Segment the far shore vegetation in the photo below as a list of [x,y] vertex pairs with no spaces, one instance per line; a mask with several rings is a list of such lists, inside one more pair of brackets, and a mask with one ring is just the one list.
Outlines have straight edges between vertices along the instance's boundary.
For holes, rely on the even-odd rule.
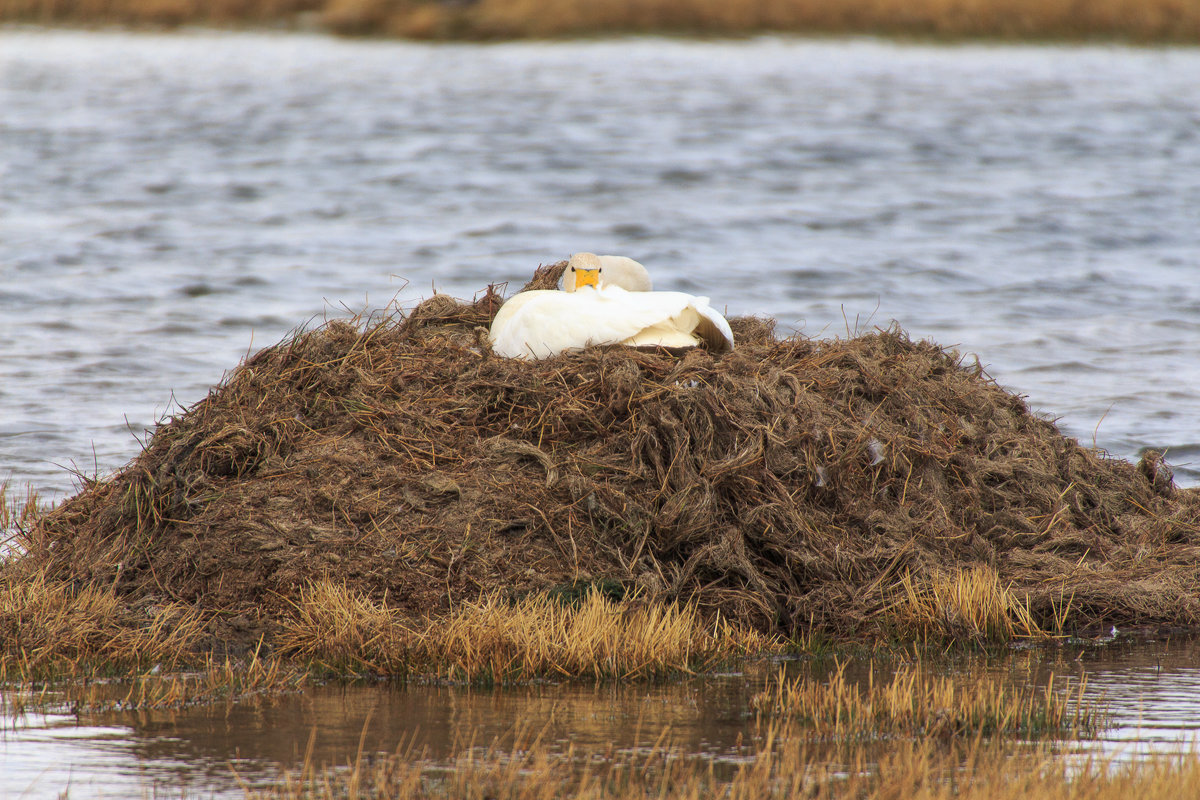
[[297,0],[0,0],[0,22],[81,25],[175,26],[188,25],[279,27],[325,30],[341,34],[440,40],[489,40],[631,34],[742,36],[769,33],[812,35],[872,35],[948,39],[977,38],[1009,40],[1122,41],[1142,43],[1200,43],[1200,0],[949,0],[599,0]]

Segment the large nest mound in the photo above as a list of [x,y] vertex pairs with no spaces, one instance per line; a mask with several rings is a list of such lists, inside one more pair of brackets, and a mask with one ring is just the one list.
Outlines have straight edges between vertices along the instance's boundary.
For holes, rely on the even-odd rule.
[[[306,581],[327,575],[417,615],[496,589],[520,593],[585,579],[616,581],[660,597],[685,598],[761,629],[789,632],[812,625],[840,634],[874,631],[900,577],[927,577],[954,567],[988,564],[1045,620],[1070,596],[1078,622],[1190,624],[1200,620],[1200,505],[1195,492],[1176,491],[1155,461],[1136,466],[1081,447],[973,366],[929,343],[912,341],[895,329],[844,340],[775,339],[769,324],[754,318],[732,320],[739,347],[732,353],[597,348],[536,362],[513,361],[489,354],[485,331],[501,300],[492,290],[472,305],[436,295],[408,314],[359,324],[333,322],[255,354],[200,403],[160,426],[141,455],[112,480],[94,484],[46,516],[32,534],[26,562],[63,579],[112,583],[128,598],[197,603],[251,628],[286,610]],[[562,264],[541,269],[527,288],[552,286]]]

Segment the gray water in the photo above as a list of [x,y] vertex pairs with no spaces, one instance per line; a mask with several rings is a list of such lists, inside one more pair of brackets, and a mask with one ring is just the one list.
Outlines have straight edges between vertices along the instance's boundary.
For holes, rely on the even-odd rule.
[[128,461],[157,417],[196,401],[246,354],[278,340],[296,326],[444,291],[465,298],[500,280],[519,288],[536,266],[584,250],[632,255],[650,266],[659,287],[708,295],[731,314],[767,314],[809,336],[831,336],[897,321],[912,334],[977,355],[995,377],[1079,439],[1132,459],[1144,447],[1168,448],[1182,484],[1200,481],[1200,366],[1195,358],[1200,313],[1200,51],[1103,47],[917,46],[870,41],[809,41],[774,38],[722,43],[651,39],[477,46],[348,41],[308,36],[192,32],[170,35],[0,30],[0,478],[55,498],[74,488],[68,468],[103,476]]

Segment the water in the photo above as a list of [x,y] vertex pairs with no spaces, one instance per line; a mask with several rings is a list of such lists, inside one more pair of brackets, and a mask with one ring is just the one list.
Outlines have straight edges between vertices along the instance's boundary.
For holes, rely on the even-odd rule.
[[723,43],[650,39],[476,46],[344,41],[310,36],[212,33],[160,34],[0,30],[0,478],[56,498],[74,487],[68,468],[105,475],[138,452],[137,437],[161,414],[196,401],[246,354],[311,321],[426,296],[435,288],[468,298],[492,281],[524,282],[536,266],[581,250],[629,254],[649,264],[661,287],[706,294],[732,314],[765,313],[808,335],[835,335],[897,321],[913,334],[976,353],[992,374],[1080,439],[1132,459],[1143,446],[1166,447],[1183,483],[1200,481],[1200,367],[1194,357],[1200,314],[1200,55],[1195,50],[901,45],[869,41],[811,42],[772,38]]
[[[53,798],[66,788],[72,797],[187,796],[241,797],[243,783],[263,788],[285,770],[299,770],[311,741],[313,764],[343,765],[353,760],[362,741],[364,754],[387,753],[410,747],[438,765],[470,749],[485,750],[494,740],[530,742],[538,735],[551,752],[564,755],[570,747],[581,763],[594,755],[650,750],[663,733],[680,754],[713,762],[718,769],[731,770],[753,754],[757,728],[748,702],[776,667],[757,663],[744,674],[706,676],[678,684],[585,686],[539,685],[491,692],[452,687],[375,688],[358,686],[314,688],[300,694],[230,706],[218,705],[180,711],[32,714],[9,721],[0,732],[0,797]],[[1149,755],[1191,752],[1200,733],[1200,694],[1195,666],[1200,654],[1200,641],[1115,643],[1101,649],[1041,652],[974,661],[957,669],[965,678],[984,670],[1042,684],[1053,674],[1056,684],[1087,678],[1087,699],[1102,702],[1111,710],[1110,726],[1082,747],[1122,761]],[[811,669],[811,665],[791,664],[792,669]]]
[[[523,283],[537,265],[583,250],[631,255],[650,266],[659,287],[706,294],[731,314],[767,314],[810,336],[840,335],[896,320],[912,334],[977,354],[993,375],[1084,442],[1133,459],[1142,447],[1168,448],[1182,484],[1200,483],[1200,367],[1194,358],[1200,309],[1200,51],[1095,47],[927,47],[864,41],[765,39],[720,43],[649,39],[477,46],[355,42],[297,35],[197,33],[162,35],[0,29],[0,479],[55,499],[74,489],[71,470],[106,475],[136,455],[139,436],[162,414],[199,400],[243,355],[327,316],[414,301],[436,289],[468,298],[491,282]],[[68,786],[72,797],[178,794],[181,786],[212,795],[241,794],[228,765],[253,784],[301,760],[311,729],[317,727],[317,762],[349,758],[372,711],[369,746],[387,751],[415,729],[443,758],[464,735],[484,742],[522,713],[559,720],[552,735],[638,748],[668,723],[692,751],[735,762],[747,723],[747,678],[731,677],[677,687],[537,688],[493,695],[444,690],[323,689],[273,703],[140,715],[35,715],[12,721],[0,736],[1,796],[52,797]],[[1199,718],[1195,647],[1144,648],[1111,648],[1053,669],[1080,672],[1116,707],[1118,723],[1096,745],[1120,754],[1187,747]]]

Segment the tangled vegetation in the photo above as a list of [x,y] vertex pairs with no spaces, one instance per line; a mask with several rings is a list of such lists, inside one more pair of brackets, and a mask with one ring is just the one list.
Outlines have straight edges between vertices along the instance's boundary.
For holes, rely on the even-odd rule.
[[[1183,626],[1200,621],[1200,495],[1176,489],[1156,455],[1136,466],[1080,446],[960,357],[891,328],[844,340],[778,339],[761,318],[732,319],[739,347],[729,354],[604,346],[531,363],[492,356],[485,331],[502,298],[491,288],[472,304],[437,295],[411,311],[303,331],[250,357],[204,399],[158,427],[141,454],[124,469],[42,514],[9,509],[22,553],[0,570],[7,593],[57,592],[79,620],[108,614],[116,628],[151,637],[141,648],[250,650],[262,645],[366,667],[436,651],[429,637],[408,638],[474,607],[483,617],[504,603],[567,624],[533,596],[602,591],[620,604],[603,611],[628,644],[636,608],[649,604],[658,623],[673,619],[687,653],[733,652],[756,633],[787,638],[1009,640],[1120,625]],[[42,654],[62,629],[92,630],[14,600],[0,609],[0,626],[18,631],[5,646]],[[516,650],[510,641],[461,671],[579,669]],[[330,625],[357,632],[359,647],[330,652]],[[60,645],[74,656],[121,641],[87,634],[85,644]],[[563,264],[540,269],[528,288],[552,286]],[[312,603],[316,587],[336,588],[342,603]],[[726,644],[696,645],[720,628]],[[622,675],[631,668],[613,662],[599,671]],[[337,608],[360,618],[335,620]]]
[[1088,39],[1194,43],[1200,40],[1200,4],[1192,0],[1096,0],[1086,3],[1063,0],[845,0],[835,3],[794,0],[507,0],[167,0],[0,0],[0,21],[48,23],[173,26],[189,24],[313,27],[350,35],[381,35],[423,39],[500,39],[634,33],[657,33],[737,36],[767,32],[892,35],[947,38],[978,37],[1009,39]]

